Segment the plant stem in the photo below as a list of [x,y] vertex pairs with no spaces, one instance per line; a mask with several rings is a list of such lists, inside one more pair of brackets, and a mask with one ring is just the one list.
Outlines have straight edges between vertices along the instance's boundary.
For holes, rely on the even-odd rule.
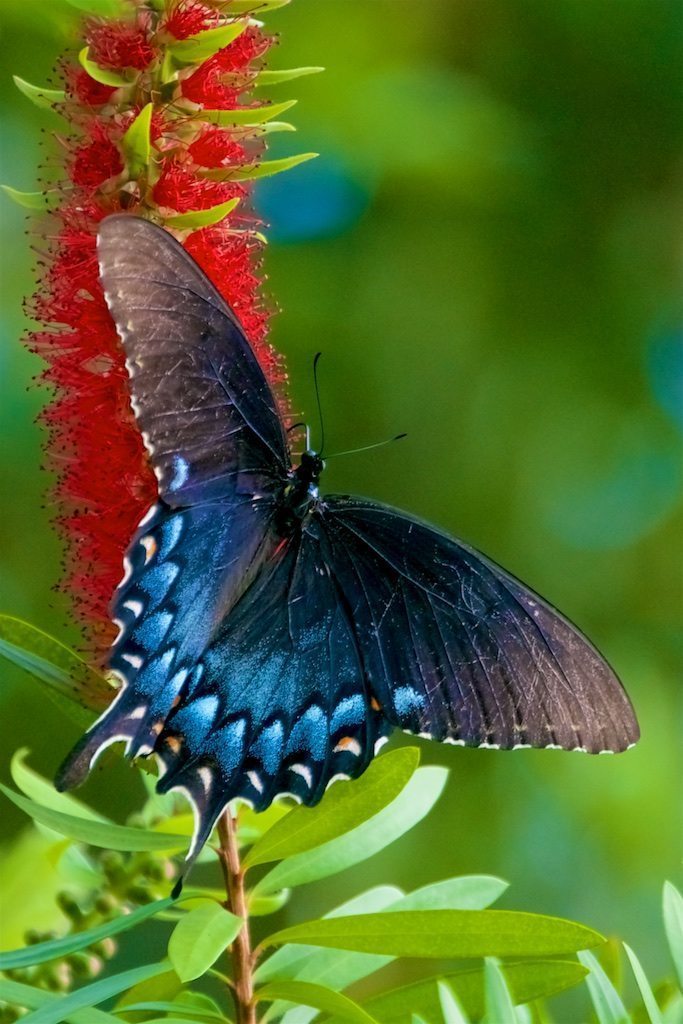
[[244,872],[241,866],[234,819],[228,805],[218,821],[218,833],[220,841],[219,856],[223,873],[227,897],[225,904],[226,908],[244,920],[244,925],[232,944],[231,948],[234,987],[232,991],[237,1017],[237,1024],[256,1024],[256,1015],[253,984],[253,962],[246,895],[244,884]]

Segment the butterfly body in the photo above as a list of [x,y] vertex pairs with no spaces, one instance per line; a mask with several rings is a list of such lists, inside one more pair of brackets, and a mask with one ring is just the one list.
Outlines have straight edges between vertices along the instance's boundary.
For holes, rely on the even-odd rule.
[[80,783],[106,745],[123,740],[129,757],[156,754],[162,774],[158,789],[184,791],[194,806],[197,824],[188,862],[194,859],[227,801],[242,797],[260,810],[283,793],[314,805],[334,778],[360,776],[393,727],[460,745],[497,748],[552,747],[597,752],[626,750],[639,736],[635,715],[617,677],[588,640],[547,602],[479,552],[398,510],[357,497],[318,494],[323,458],[308,450],[294,467],[277,403],[233,312],[182,248],[163,230],[135,217],[120,214],[102,222],[99,247],[102,283],[126,352],[133,408],[159,482],[159,500],[140,523],[124,560],[125,573],[111,607],[119,632],[108,662],[122,684],[115,701],[76,746],[57,778],[60,789]]

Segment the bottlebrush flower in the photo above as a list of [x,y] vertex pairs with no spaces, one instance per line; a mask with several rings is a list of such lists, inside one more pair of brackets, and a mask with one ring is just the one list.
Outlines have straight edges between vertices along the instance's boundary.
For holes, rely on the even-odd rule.
[[[77,60],[65,58],[60,69],[65,91],[56,102],[68,125],[64,181],[48,194],[59,199],[51,212],[52,226],[40,234],[52,239],[31,311],[40,326],[29,335],[29,346],[46,361],[43,379],[54,393],[41,418],[47,429],[47,458],[57,477],[53,494],[67,554],[62,588],[70,594],[91,648],[101,654],[112,639],[107,606],[121,577],[123,554],[142,515],[157,496],[156,482],[131,410],[122,350],[99,284],[95,244],[98,223],[111,212],[132,211],[163,224],[178,237],[236,311],[287,415],[283,361],[267,342],[269,312],[260,295],[261,225],[249,205],[252,177],[286,168],[309,156],[262,164],[266,126],[283,106],[268,108],[247,98],[272,39],[244,13],[230,15],[233,0],[156,0],[128,0],[127,15],[114,19],[90,18],[83,25],[85,45]],[[56,97],[23,82],[23,91],[37,101]]]

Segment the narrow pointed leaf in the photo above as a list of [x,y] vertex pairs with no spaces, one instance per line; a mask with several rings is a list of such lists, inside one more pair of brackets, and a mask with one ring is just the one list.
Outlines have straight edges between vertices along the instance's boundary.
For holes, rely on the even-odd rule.
[[186,837],[89,820],[65,814],[37,803],[19,794],[0,784],[0,791],[17,806],[37,822],[59,833],[77,841],[108,849],[123,851],[133,851],[176,850],[183,849],[189,844]]
[[[0,999],[12,1005],[30,1010],[35,1010],[48,1006],[59,1006],[61,1014],[62,996],[38,988],[8,979],[0,978]],[[56,1019],[72,1024],[121,1024],[120,1018],[91,1007],[65,1013]],[[30,1018],[22,1016],[22,1021]]]
[[[490,876],[466,876],[426,886],[408,895],[403,894],[394,888],[383,886],[369,891],[345,903],[326,916],[333,917],[382,911],[387,912],[421,909],[483,909],[503,892],[507,884]],[[256,978],[262,981],[272,978],[293,978],[312,981],[340,990],[378,970],[392,961],[394,957],[305,946],[286,945],[278,950],[257,969]],[[285,1016],[282,1024],[304,1024],[311,1017],[299,1010]]]
[[165,218],[165,225],[180,230],[192,230],[209,226],[219,223],[234,210],[241,201],[240,197],[237,197],[205,210],[191,211]]
[[326,68],[317,66],[308,66],[290,69],[278,69],[266,70],[259,72],[253,84],[256,86],[269,86],[284,82],[288,82],[298,78],[323,72]]
[[444,1024],[468,1024],[467,1018],[462,1008],[453,991],[447,983],[440,980],[437,984],[438,995]]
[[[412,1013],[419,1013],[424,1019],[435,1022],[441,1020],[441,1008],[438,984],[444,981],[453,991],[467,1017],[478,1019],[484,1014],[484,974],[481,968],[461,971],[419,981],[387,992],[366,1001],[366,1009],[385,1024],[410,1024]],[[586,976],[586,969],[576,961],[540,960],[527,962],[506,964],[504,968],[506,980],[516,1004],[550,997],[581,982]]]
[[90,59],[89,54],[89,48],[85,47],[79,53],[78,58],[81,65],[90,76],[94,80],[102,84],[114,87],[119,87],[131,85],[132,75],[129,77],[111,69],[102,67]]
[[649,1018],[650,1024],[664,1024],[664,1019],[645,972],[635,952],[626,943],[622,943],[628,958],[642,998],[644,1006]]
[[599,1024],[629,1024],[630,1018],[621,998],[603,969],[593,954],[585,950],[579,953],[579,962],[589,970],[586,982]]
[[32,102],[37,108],[52,110],[55,104],[63,101],[65,97],[65,91],[36,86],[14,74],[13,79],[14,83],[18,90]]
[[300,806],[293,809],[267,832],[252,848],[243,862],[244,868],[295,855],[322,845],[352,830],[375,815],[390,803],[401,793],[419,765],[419,750],[415,747],[404,747],[375,759],[361,778],[352,783],[333,786],[316,808]]
[[121,145],[125,158],[128,171],[131,177],[136,177],[145,172],[149,165],[151,156],[151,121],[154,105],[150,102],[142,109],[121,139]]
[[167,909],[174,904],[174,900],[167,898],[149,904],[90,929],[57,939],[28,946],[24,948],[0,953],[0,970],[6,970],[23,968],[56,959],[61,959],[104,939],[132,928],[144,921]]
[[311,851],[288,858],[276,866],[256,885],[254,892],[259,895],[303,884],[338,873],[374,855],[393,842],[417,824],[427,815],[442,793],[448,774],[447,770],[438,766],[426,766],[418,769],[398,797],[372,818],[346,834]]
[[[22,1024],[60,1024],[73,1011],[88,1008],[88,1013],[92,1014],[92,1007],[128,989],[133,985],[167,971],[168,963],[157,963],[132,969],[97,981],[60,998],[53,1003],[45,1004],[22,1019]],[[95,1024],[95,1018],[91,1016],[90,1021]]]
[[25,192],[14,188],[8,185],[3,184],[1,186],[6,195],[18,205],[26,209],[44,211],[46,208],[46,195],[42,192]]
[[583,925],[563,919],[521,912],[499,911],[459,911],[430,910],[372,914],[310,921],[281,930],[264,940],[263,946],[282,945],[288,942],[406,957],[457,958],[492,956],[550,956],[569,953],[595,946],[605,941],[599,933]]
[[681,987],[683,988],[683,898],[678,890],[672,883],[667,881],[664,885],[663,894],[663,912],[666,935],[671,955]]
[[31,625],[13,617],[0,615],[0,654],[25,670],[46,687],[50,696],[73,715],[81,725],[91,725],[93,717],[92,711],[99,711],[109,703],[115,691],[100,674],[89,667],[86,662],[63,644]]
[[110,820],[99,814],[86,805],[69,794],[60,793],[55,789],[53,784],[28,767],[25,763],[25,758],[28,753],[27,748],[22,748],[13,755],[10,768],[13,781],[25,796],[42,805],[73,816],[99,822],[112,824]]
[[[258,982],[288,980],[307,981],[340,991],[356,981],[371,974],[390,962],[392,958],[370,954],[317,948],[313,946],[287,945],[279,949],[260,965],[255,974]],[[331,917],[380,911],[395,903],[402,895],[401,890],[391,886],[378,886],[359,895],[337,907],[326,916]],[[268,1012],[268,1018],[282,1015],[282,1024],[307,1024],[317,1015],[315,1010],[299,1006],[289,1008],[280,1001],[273,1004]]]
[[495,959],[486,957],[484,967],[485,1000],[486,1012],[486,1019],[489,1024],[515,1024],[516,1017],[513,999],[503,975]]
[[[211,1022],[219,1021],[223,1023],[227,1019],[217,1012],[196,1008],[189,1003],[184,1003],[180,1001],[146,1001],[119,1007],[119,1012],[125,1008],[125,1014],[143,1012],[154,1012],[172,1014],[184,1013],[190,1016],[195,1023],[204,1021]],[[171,1018],[165,1017],[164,1020],[177,1020],[176,1016]],[[146,1019],[145,1024],[150,1024]]]
[[288,903],[291,895],[289,890],[281,890],[273,894],[263,896],[251,895],[249,899],[249,912],[250,916],[263,916],[275,913]]
[[168,954],[174,969],[183,983],[190,981],[203,975],[232,942],[241,929],[244,923],[242,919],[234,915],[214,901],[204,901],[204,905],[200,906],[183,916],[176,926],[169,941]]
[[297,100],[291,100],[280,103],[240,108],[231,110],[213,109],[203,109],[195,114],[196,119],[210,123],[220,127],[243,126],[256,126],[272,120],[296,105]]
[[313,1007],[327,1013],[333,1013],[337,1018],[361,1024],[377,1024],[374,1018],[348,997],[325,987],[307,982],[295,981],[283,981],[270,983],[256,992],[257,1000],[262,1001],[285,1000],[298,1004]]
[[211,180],[222,181],[248,181],[271,176],[291,169],[318,156],[318,153],[306,153],[279,159],[262,161],[261,163],[228,169],[205,170],[198,172],[200,176]]
[[183,63],[201,63],[231,43],[246,30],[248,22],[244,20],[206,30],[182,40],[169,44],[168,49],[176,61]]

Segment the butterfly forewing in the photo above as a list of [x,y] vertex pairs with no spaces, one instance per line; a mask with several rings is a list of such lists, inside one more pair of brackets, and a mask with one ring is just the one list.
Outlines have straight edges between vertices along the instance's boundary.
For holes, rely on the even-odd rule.
[[527,746],[585,750],[592,753],[623,750],[638,739],[638,728],[631,704],[613,670],[585,637],[545,601],[484,556],[424,524],[385,506],[357,499],[325,497],[320,514],[329,540],[329,565],[348,604],[367,675],[385,714],[394,724],[414,732],[469,745],[508,748]]
[[229,497],[234,493],[263,493],[290,468],[287,442],[273,393],[237,319],[212,284],[182,247],[165,231],[140,218],[117,214],[103,221],[97,241],[103,291],[125,349],[134,411],[158,478],[160,495],[170,505],[179,506]]

